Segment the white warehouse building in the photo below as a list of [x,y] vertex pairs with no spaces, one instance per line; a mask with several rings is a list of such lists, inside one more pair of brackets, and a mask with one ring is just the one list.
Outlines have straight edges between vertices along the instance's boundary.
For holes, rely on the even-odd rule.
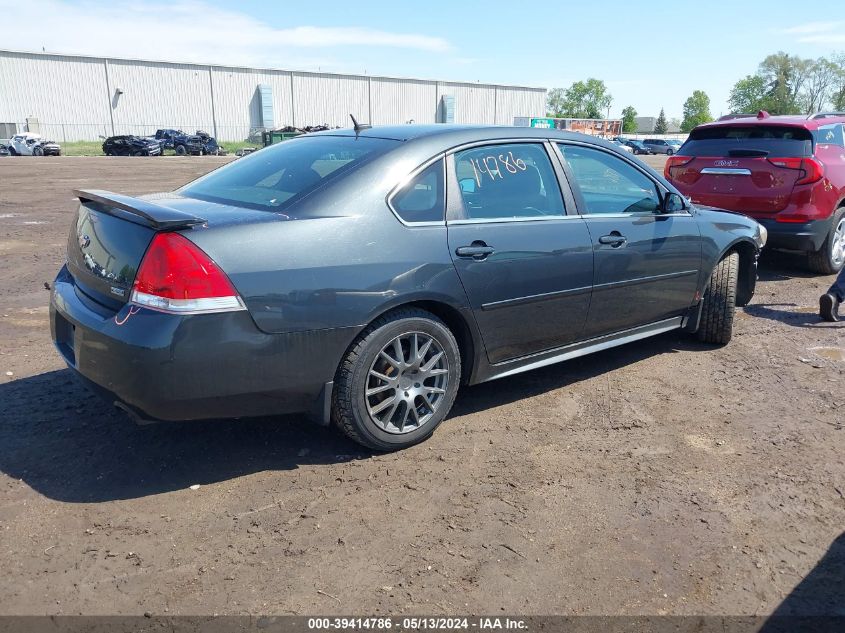
[[224,141],[245,140],[254,130],[314,125],[349,126],[351,112],[359,122],[373,125],[446,122],[513,125],[514,117],[545,113],[545,88],[255,68],[9,51],[0,50],[0,139],[22,131],[37,132],[56,141],[95,140],[103,136],[122,134],[152,135],[157,128],[178,128],[190,133],[201,128]]

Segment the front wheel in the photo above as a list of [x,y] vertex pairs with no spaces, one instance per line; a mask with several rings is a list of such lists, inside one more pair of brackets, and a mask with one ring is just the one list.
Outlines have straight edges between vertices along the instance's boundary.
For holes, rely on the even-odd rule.
[[44,156],[44,152],[43,148],[39,147],[35,147],[32,152],[33,157],[34,156]]
[[336,374],[334,386],[332,416],[334,422],[348,437],[369,448],[382,451],[403,449],[427,439],[447,415],[456,397],[461,375],[461,359],[456,339],[446,325],[433,314],[413,308],[395,310],[379,318],[365,330],[347,353]]
[[813,272],[823,274],[834,274],[840,271],[845,265],[845,208],[839,208],[834,215],[830,231],[820,250],[810,253],[808,259],[809,268]]
[[735,312],[738,277],[739,255],[735,252],[731,252],[717,264],[711,275],[708,286],[704,293],[702,311],[697,334],[698,339],[703,342],[723,345],[728,343],[731,339]]
[[180,156],[183,156],[187,154],[186,146],[182,145],[177,145],[175,148],[175,153]]

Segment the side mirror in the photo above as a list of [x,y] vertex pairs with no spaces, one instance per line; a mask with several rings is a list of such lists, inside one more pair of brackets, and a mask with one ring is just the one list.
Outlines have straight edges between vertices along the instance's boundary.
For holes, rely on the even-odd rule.
[[665,213],[674,213],[682,211],[687,208],[684,198],[678,194],[673,192],[669,192],[663,197],[662,212]]
[[463,193],[475,193],[476,188],[476,184],[475,179],[471,178],[464,178],[459,181],[460,188]]

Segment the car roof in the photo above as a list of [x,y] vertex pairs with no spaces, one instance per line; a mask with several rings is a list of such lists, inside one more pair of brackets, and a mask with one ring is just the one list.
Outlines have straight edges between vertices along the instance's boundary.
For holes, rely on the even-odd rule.
[[802,127],[808,130],[816,130],[820,127],[837,123],[845,123],[845,116],[828,116],[811,118],[815,115],[770,115],[762,113],[746,115],[734,115],[730,118],[711,122],[700,125],[696,129],[719,127],[758,125],[776,125],[798,127]]
[[436,124],[409,124],[390,126],[376,126],[356,131],[352,128],[343,128],[311,133],[307,136],[355,136],[385,139],[399,141],[414,141],[426,139],[436,141],[446,147],[477,141],[502,140],[521,138],[530,138],[556,140],[586,140],[614,147],[615,145],[600,137],[555,129],[491,125]]

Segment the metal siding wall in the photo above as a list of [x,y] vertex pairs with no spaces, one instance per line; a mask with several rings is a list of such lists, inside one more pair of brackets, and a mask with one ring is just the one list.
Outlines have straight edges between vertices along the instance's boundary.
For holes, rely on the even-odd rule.
[[495,123],[502,125],[514,125],[514,117],[521,116],[543,116],[546,111],[545,99],[546,95],[544,90],[496,87],[496,110]]
[[104,124],[109,122],[108,104],[105,92],[105,73],[102,59],[88,58],[71,58],[54,55],[40,55],[21,53],[1,53],[0,58],[0,121],[17,123],[19,131],[23,131],[22,125],[29,115],[40,120],[42,134],[60,142],[92,138],[109,131],[111,127],[103,128]]
[[[276,126],[325,124],[348,127],[350,112],[360,121],[376,124],[401,124],[411,119],[418,123],[434,123],[440,95],[451,94],[456,98],[455,123],[489,123],[512,124],[514,116],[536,115],[545,112],[545,91],[541,89],[496,86],[480,84],[239,68],[174,63],[127,60],[108,60],[109,82],[106,86],[106,62],[101,58],[0,51],[0,121],[22,124],[29,115],[40,119],[42,134],[59,141],[96,140],[101,135],[111,135],[111,115],[115,134],[151,134],[159,127],[178,127],[190,132],[200,128],[213,133],[215,120],[220,140],[243,140],[260,122],[256,89],[261,82],[272,86]],[[125,93],[114,98],[117,86]]]
[[256,91],[258,84],[266,84],[272,86],[275,121],[275,127],[282,127],[291,124],[291,82],[290,73],[285,71],[261,71],[239,68],[213,67],[214,101],[219,139],[226,141],[241,141],[247,138],[252,128],[258,127],[260,123]]
[[437,93],[436,82],[405,80],[382,78],[372,78],[372,103],[373,125],[403,124],[412,119],[418,124],[436,123]]
[[441,82],[439,86],[439,94],[450,94],[455,96],[455,123],[476,124],[492,124],[495,120],[495,96],[496,88],[490,85],[476,84],[451,83]]
[[350,113],[361,123],[369,122],[368,77],[345,76],[326,74],[309,74],[292,72],[294,100],[293,125],[300,127],[323,124],[346,127],[351,126]]
[[[151,135],[159,127],[178,128],[190,133],[200,129],[210,132],[213,128],[210,85],[208,67],[178,64],[169,64],[150,62],[130,62],[109,60],[110,97],[113,105],[115,134]],[[125,93],[117,96],[115,92],[118,87]]]

